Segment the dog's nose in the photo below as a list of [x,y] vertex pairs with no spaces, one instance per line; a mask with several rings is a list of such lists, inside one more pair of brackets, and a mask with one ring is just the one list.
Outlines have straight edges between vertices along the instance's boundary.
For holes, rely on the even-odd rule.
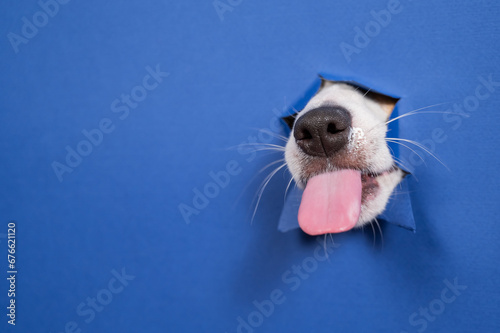
[[341,107],[321,107],[307,112],[296,121],[293,132],[297,144],[306,154],[316,156],[330,156],[345,146],[348,142],[351,123],[351,115],[347,110]]

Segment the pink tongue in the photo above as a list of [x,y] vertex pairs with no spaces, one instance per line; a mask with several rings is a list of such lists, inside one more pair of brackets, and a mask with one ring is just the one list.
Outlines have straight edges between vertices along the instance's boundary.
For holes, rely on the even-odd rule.
[[299,225],[304,232],[311,235],[319,235],[327,233],[337,233],[346,231],[352,229],[357,222],[359,217],[361,206],[361,192],[362,188],[360,171],[351,170],[342,170],[321,174],[309,179],[303,194],[298,216]]

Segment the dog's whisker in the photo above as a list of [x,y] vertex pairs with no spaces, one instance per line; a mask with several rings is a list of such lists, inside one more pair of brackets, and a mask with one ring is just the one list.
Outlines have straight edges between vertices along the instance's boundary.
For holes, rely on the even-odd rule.
[[268,164],[262,168],[258,171],[258,174],[262,172],[269,167],[278,163],[285,161],[284,157],[283,159],[280,159],[272,162]]
[[252,178],[245,186],[241,192],[236,199],[234,205],[233,203],[233,207],[238,203],[244,193],[248,188],[254,181],[264,170],[273,165],[277,163],[285,161],[284,160],[284,158],[276,161],[274,161],[270,163],[258,171]]
[[394,191],[389,198],[391,199],[396,196],[401,195],[413,193],[415,192],[409,191]]
[[388,145],[388,147],[392,154],[391,155],[395,162],[397,162],[407,170],[409,170],[407,166],[403,163],[401,159],[395,156],[396,155],[394,151],[391,146]]
[[285,144],[288,140],[288,138],[284,136],[271,131],[266,129],[262,129],[261,132],[269,134],[269,135],[281,140],[285,142]]
[[[373,127],[369,130],[366,132],[369,132],[375,128],[377,128],[381,126],[387,125],[392,122],[409,116],[423,114],[455,114],[455,112],[447,111],[431,110],[433,111],[425,110],[425,109],[446,104],[448,103],[439,103],[437,104],[436,104],[414,110],[407,112],[406,113],[392,119],[379,123]],[[424,110],[426,111],[421,111]]]
[[258,148],[264,149],[267,148],[274,148],[281,151],[285,151],[285,146],[278,145],[274,144],[270,144],[250,143],[243,143],[238,145],[225,148],[225,150],[229,151],[232,150],[236,150],[240,148],[241,147],[243,147],[247,149],[253,148],[253,151],[258,151]]
[[389,140],[391,139],[386,138],[387,143],[388,142],[392,142],[392,143],[400,145],[410,150],[418,156],[423,162],[426,165],[424,158],[418,154],[415,150],[410,147],[409,146],[397,141]]
[[358,92],[360,88],[359,87],[355,87],[355,90],[352,90],[351,93],[352,96],[355,96],[357,92]]
[[451,171],[435,154],[422,144],[418,142],[411,140],[399,138],[387,138],[389,139],[397,141],[401,141],[410,143],[420,148],[433,157],[449,171]]
[[251,220],[251,224],[252,224],[259,205],[263,193],[267,185],[275,174],[284,167],[286,166],[286,163],[283,163],[282,165],[278,167],[273,171],[265,178],[258,191],[257,201]]
[[396,163],[397,164],[403,168],[405,170],[409,172],[411,171],[411,168],[404,163],[402,159],[395,156],[392,156],[392,157]]
[[[392,158],[401,166],[402,168],[408,172],[410,172],[413,170],[405,164],[402,159],[395,157]],[[411,173],[412,177],[418,182],[419,180],[417,176],[413,173]]]
[[375,222],[378,229],[380,233],[382,245],[383,248],[384,245],[384,240],[382,230],[379,223],[377,219],[375,217]]
[[263,146],[259,146],[257,145],[251,150],[248,151],[256,152],[265,151],[280,152],[284,153],[285,151],[285,147],[276,147],[268,146],[270,147]]
[[331,240],[332,244],[332,246],[335,245],[332,233],[330,233],[328,234]]
[[[287,99],[285,95],[284,98],[284,103],[282,111],[283,110],[287,110],[288,114],[294,118],[296,118],[297,115],[299,111],[294,108],[293,106],[289,107],[286,99]],[[293,111],[293,113],[290,112]]]
[[388,145],[388,147],[392,154],[391,155],[395,162],[396,162],[402,166],[407,170],[409,171],[409,168],[403,163],[401,159],[395,156],[396,155],[394,151],[391,146]]
[[255,128],[254,130],[264,133],[265,133],[273,137],[281,140],[286,142],[288,139],[288,138],[284,136],[270,130],[265,128],[263,129],[259,129]]
[[391,146],[387,145],[387,146],[391,152],[391,156],[394,157],[392,158],[396,160],[395,154],[396,155],[394,151]]
[[370,222],[371,229],[372,227],[373,237],[373,248],[375,248],[376,240],[376,236],[375,229],[372,222],[371,224]]
[[441,102],[443,103],[439,103],[433,104],[423,107],[413,110],[411,110],[412,112],[415,111],[419,111],[427,109],[438,106],[447,105],[445,104],[450,104],[450,102]]
[[288,115],[294,118],[296,118],[298,113],[300,112],[300,110],[296,110],[293,106],[289,107],[288,106],[286,102],[286,97],[285,97],[283,109],[287,111]]
[[326,246],[327,234],[324,235],[323,245],[325,256],[327,256],[327,248]]
[[447,105],[445,104],[450,104],[450,102],[441,102],[443,103],[438,103],[429,105],[427,106],[412,110],[410,112],[425,110],[431,108],[438,106]]
[[291,178],[286,188],[284,196],[284,203],[286,200],[287,193],[291,184],[293,180],[293,176],[291,176]]
[[[411,111],[406,113],[395,118],[389,120],[385,122],[381,122],[377,124],[368,130],[367,133],[368,133],[373,130],[382,126],[386,126],[394,121],[398,121],[406,117],[415,115],[426,114],[455,114],[454,112],[438,111],[421,111],[419,112],[415,111]],[[391,130],[387,128],[386,133],[390,131]]]
[[418,111],[414,110],[416,111],[411,111],[385,122],[385,125],[387,125],[392,122],[410,116],[414,115],[427,114],[453,114],[456,112],[446,111]]
[[270,148],[265,148],[255,149],[252,151],[257,152],[263,151],[280,152],[282,153],[286,150],[282,149],[274,148],[268,147]]
[[236,148],[240,146],[250,146],[267,147],[284,148],[286,147],[278,144],[262,143],[243,143],[234,147]]
[[[236,199],[233,205],[233,209],[234,208],[250,185],[251,185],[254,181],[265,169],[274,164],[280,162],[284,161],[284,159],[280,159],[280,160],[273,162],[269,164],[263,168],[253,176],[251,180],[246,184],[241,192]],[[252,202],[255,201],[255,197]]]

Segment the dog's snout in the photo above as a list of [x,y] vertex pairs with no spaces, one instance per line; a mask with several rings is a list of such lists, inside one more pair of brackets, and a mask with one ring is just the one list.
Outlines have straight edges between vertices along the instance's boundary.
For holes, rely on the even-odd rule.
[[348,142],[351,123],[351,115],[347,110],[341,107],[320,107],[309,111],[298,119],[295,124],[293,133],[297,144],[306,154],[316,156],[330,156],[344,147]]

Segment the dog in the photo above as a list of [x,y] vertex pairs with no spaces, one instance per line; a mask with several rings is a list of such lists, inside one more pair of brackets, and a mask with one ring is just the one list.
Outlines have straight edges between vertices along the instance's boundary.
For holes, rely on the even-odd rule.
[[285,162],[297,186],[304,190],[299,210],[298,218],[301,229],[308,234],[315,235],[344,232],[354,228],[362,227],[372,222],[383,212],[390,197],[395,188],[408,173],[397,166],[386,141],[387,123],[398,99],[360,88],[346,82],[332,81],[321,78],[321,87],[302,110],[283,119],[290,128],[290,133],[285,148]]

